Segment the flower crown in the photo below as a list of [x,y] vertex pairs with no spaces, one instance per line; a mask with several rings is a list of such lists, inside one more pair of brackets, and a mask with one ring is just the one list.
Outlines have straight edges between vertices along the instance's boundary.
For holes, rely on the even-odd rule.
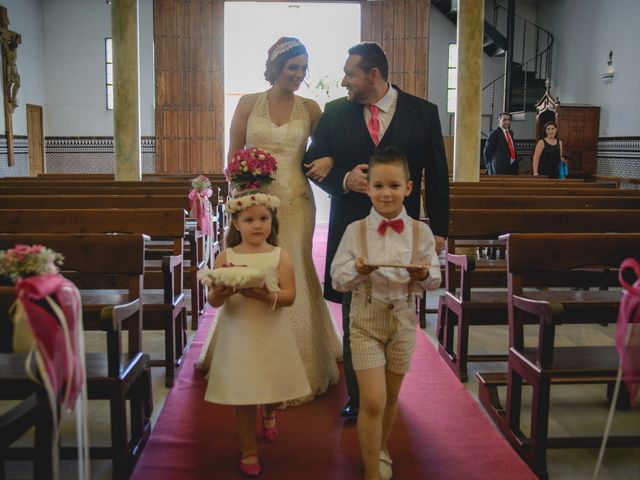
[[262,205],[272,210],[277,209],[280,204],[280,200],[277,196],[259,192],[247,194],[229,200],[226,204],[226,208],[229,212],[234,213],[241,211],[255,205]]
[[285,52],[289,50],[303,45],[298,39],[292,39],[294,40],[289,40],[279,44],[274,48],[269,57],[270,62],[274,61],[278,56]]

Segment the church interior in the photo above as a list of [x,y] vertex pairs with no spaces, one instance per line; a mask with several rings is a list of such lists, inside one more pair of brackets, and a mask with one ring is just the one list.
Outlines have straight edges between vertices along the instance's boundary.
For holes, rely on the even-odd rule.
[[[633,32],[640,16],[638,0],[300,0],[287,6],[350,4],[360,8],[359,40],[377,42],[388,56],[390,84],[437,107],[449,177],[448,235],[439,258],[443,284],[416,303],[417,348],[400,395],[398,420],[391,441],[396,479],[640,479],[640,420],[637,402],[640,329],[640,90],[634,76],[640,70]],[[222,252],[231,217],[225,206],[231,192],[225,173],[231,101],[250,91],[230,92],[225,88],[225,63],[236,61],[225,42],[225,5],[252,2],[216,0],[0,0],[2,91],[0,133],[0,479],[125,479],[240,478],[232,410],[204,402],[205,375],[194,368],[216,315],[198,274]],[[64,277],[82,293],[65,308],[77,301],[82,328],[67,333],[82,347],[86,386],[75,401],[88,407],[67,411],[65,388],[48,398],[41,379],[25,373],[25,361],[39,363],[17,347],[18,315],[28,322],[31,309],[17,308],[15,279],[3,275],[2,253],[19,244],[41,244],[64,255]],[[264,479],[362,479],[355,422],[338,417],[346,395],[341,366],[339,381],[309,403],[277,410],[281,437],[275,445],[260,442]],[[331,196],[315,186],[313,260],[322,285]],[[540,173],[536,148],[546,143],[548,121],[556,125],[566,171],[560,178]],[[504,111],[510,115],[506,136],[516,173],[501,175],[485,153],[493,131],[500,131]],[[322,86],[309,49],[310,87]],[[328,302],[337,330],[342,329],[340,304]],[[337,79],[332,92],[332,100],[348,95]],[[334,58],[340,72],[348,55],[346,49]],[[206,175],[205,195],[191,179]],[[277,38],[263,38],[261,56]],[[39,348],[64,340],[48,336]],[[40,297],[33,308],[46,309],[46,297]]]

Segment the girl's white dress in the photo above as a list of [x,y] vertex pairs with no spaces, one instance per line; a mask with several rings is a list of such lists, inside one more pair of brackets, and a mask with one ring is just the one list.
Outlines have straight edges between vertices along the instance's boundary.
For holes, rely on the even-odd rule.
[[[309,394],[284,404],[288,405],[304,403],[327,391],[329,385],[337,383],[339,376],[337,362],[342,356],[342,342],[322,294],[322,290],[312,258],[312,244],[315,225],[315,201],[308,180],[302,171],[301,164],[311,129],[310,116],[302,98],[295,95],[294,104],[289,122],[279,126],[273,124],[269,115],[267,98],[268,92],[263,92],[257,99],[248,119],[245,144],[263,149],[273,154],[278,163],[275,179],[269,187],[269,192],[279,197],[282,202],[277,212],[280,226],[278,237],[279,245],[289,253],[295,273],[296,297],[294,304],[284,309],[290,321],[311,390]],[[199,368],[208,368],[217,333],[211,331],[198,363]]]
[[[311,391],[288,317],[282,307],[273,311],[265,303],[238,295],[231,296],[219,311],[215,345],[212,354],[205,400],[215,403],[233,405],[246,405],[278,403],[310,395]],[[276,247],[270,253],[238,254],[232,248],[226,249],[227,261],[239,265],[245,265],[265,271],[277,280],[277,269],[280,259],[280,248]]]

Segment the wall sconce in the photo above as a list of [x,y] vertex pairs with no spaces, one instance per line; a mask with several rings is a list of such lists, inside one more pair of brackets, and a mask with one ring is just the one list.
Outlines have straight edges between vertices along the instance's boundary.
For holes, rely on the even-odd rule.
[[607,83],[612,83],[615,72],[612,59],[613,55],[613,51],[609,51],[609,59],[607,63],[607,68],[606,73],[602,74],[602,77],[606,84]]

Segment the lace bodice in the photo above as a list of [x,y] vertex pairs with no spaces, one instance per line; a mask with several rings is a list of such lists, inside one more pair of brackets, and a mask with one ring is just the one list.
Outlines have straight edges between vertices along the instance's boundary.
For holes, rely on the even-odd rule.
[[246,142],[247,146],[256,146],[271,153],[278,160],[275,180],[269,187],[269,191],[280,198],[282,202],[286,203],[293,208],[298,201],[310,201],[310,191],[307,179],[302,173],[300,163],[306,149],[308,139],[311,132],[311,118],[302,98],[298,96],[294,96],[294,103],[289,121],[283,125],[275,126],[271,120],[268,107],[268,92],[264,92],[258,96],[250,114],[247,125]]

